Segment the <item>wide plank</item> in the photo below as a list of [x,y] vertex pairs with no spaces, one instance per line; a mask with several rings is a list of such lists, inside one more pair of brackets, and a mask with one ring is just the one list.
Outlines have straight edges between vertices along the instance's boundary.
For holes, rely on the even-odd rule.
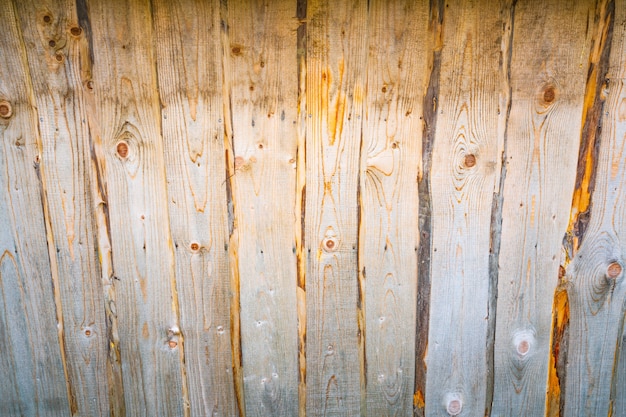
[[17,24],[18,20],[12,2],[0,2],[0,29],[3,35],[0,51],[0,187],[2,194],[0,201],[0,372],[2,379],[0,386],[0,415],[14,417],[27,415],[68,416],[70,409],[64,369],[64,354],[60,336],[62,330],[56,308],[55,284],[49,255],[44,202],[42,198],[41,165],[41,140],[37,127],[37,115],[22,37]]
[[86,4],[91,23],[93,50],[93,79],[86,81],[93,103],[88,115],[100,187],[104,187],[107,224],[98,223],[98,228],[109,227],[112,264],[112,283],[115,299],[109,305],[116,320],[116,341],[120,356],[125,407],[131,415],[154,416],[158,415],[181,416],[186,399],[183,390],[182,338],[178,321],[178,303],[175,285],[172,241],[170,236],[160,111],[153,54],[151,9],[148,1],[91,0]]
[[562,239],[568,224],[577,166],[585,86],[590,46],[590,31],[586,30],[587,25],[593,26],[595,1],[523,1],[515,4],[511,50],[505,51],[511,56],[508,70],[511,95],[511,105],[506,121],[506,173],[503,195],[501,241],[498,265],[498,298],[496,320],[494,397],[492,416],[525,416],[545,414],[545,398],[550,348],[552,316],[552,298],[558,280]]
[[364,323],[356,317],[363,314],[364,297],[359,289],[358,261],[359,179],[361,142],[365,85],[367,10],[367,2],[357,1],[325,2],[327,1],[307,1],[306,152],[306,192],[305,225],[306,277],[306,363],[307,392],[306,401],[307,416],[353,416],[365,411],[364,384]]
[[485,0],[471,3],[460,1],[447,1],[443,13],[443,45],[441,50],[437,124],[432,154],[431,186],[432,221],[430,322],[428,341],[425,414],[429,416],[443,415],[482,416],[490,405],[487,400],[488,362],[490,287],[489,265],[491,212],[493,195],[500,172],[499,166],[498,119],[502,80],[499,68],[501,38],[503,34],[499,2]]
[[160,95],[170,222],[176,265],[176,280],[179,303],[181,331],[184,337],[189,407],[191,416],[233,416],[237,413],[232,371],[230,308],[229,298],[230,282],[228,267],[228,221],[224,150],[224,133],[222,87],[222,47],[220,39],[220,5],[218,1],[189,2],[185,5],[165,0],[152,1],[152,10],[154,22],[159,91]]
[[429,7],[426,2],[376,0],[369,3],[367,82],[360,178],[361,202],[361,226],[359,235],[362,251],[359,255],[360,268],[365,286],[365,306],[367,377],[367,414],[375,416],[407,416],[412,414],[414,389],[417,271],[418,263],[416,250],[419,240],[416,213],[419,209],[417,181],[419,165],[414,162],[421,159],[423,122],[422,115],[423,98],[428,80],[427,40]]
[[618,403],[610,402],[611,392],[622,379],[617,373],[618,369],[619,338],[623,337],[624,305],[626,298],[626,284],[623,271],[626,263],[626,195],[624,188],[626,181],[626,41],[626,9],[622,3],[615,3],[615,21],[606,84],[606,97],[602,118],[602,126],[594,189],[591,199],[591,210],[587,230],[579,250],[567,268],[565,277],[570,309],[569,335],[566,377],[564,415],[598,416],[603,415],[624,415],[624,409],[615,408]]
[[35,99],[39,116],[39,130],[42,142],[41,173],[54,256],[53,269],[57,279],[61,304],[58,309],[63,320],[63,335],[72,415],[109,415],[110,411],[107,384],[107,334],[100,266],[97,259],[92,197],[90,193],[90,146],[85,104],[82,98],[81,56],[86,42],[83,30],[79,25],[74,1],[17,1],[16,5],[25,42],[33,47],[26,48]]
[[238,275],[243,377],[243,395],[246,416],[295,416],[298,411],[298,343],[296,307],[296,261],[295,246],[297,219],[295,211],[296,196],[297,102],[298,91],[296,17],[296,3],[285,0],[238,0],[228,1],[223,22],[227,31],[224,37],[224,62],[229,124],[227,141],[229,173],[234,211],[232,244],[234,253],[233,260]]

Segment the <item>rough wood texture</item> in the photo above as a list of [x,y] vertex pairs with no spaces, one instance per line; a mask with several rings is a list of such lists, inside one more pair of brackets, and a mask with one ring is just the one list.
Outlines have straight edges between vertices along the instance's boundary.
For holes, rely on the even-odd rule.
[[570,311],[569,345],[564,415],[623,415],[624,409],[611,408],[611,386],[619,381],[615,372],[618,367],[618,338],[623,335],[624,303],[626,296],[626,287],[623,269],[625,264],[626,244],[626,200],[623,185],[626,180],[626,167],[624,149],[626,134],[626,28],[626,11],[622,4],[616,4],[614,30],[609,63],[607,97],[604,108],[598,165],[588,228],[579,251],[568,267],[566,274]]
[[427,363],[426,415],[453,415],[472,416],[483,415],[488,406],[485,380],[488,376],[486,347],[488,330],[490,225],[492,198],[498,174],[498,109],[501,80],[499,71],[500,39],[503,34],[499,10],[490,1],[470,3],[451,1],[446,3],[443,21],[443,47],[441,57],[439,108],[433,154],[431,193],[432,197],[432,277],[430,323]]
[[12,4],[5,2],[0,3],[0,29],[3,35],[0,51],[0,187],[2,194],[0,201],[0,353],[0,415],[14,417],[26,415],[67,416],[70,410],[64,372],[64,354],[60,336],[62,331],[55,305],[57,288],[53,280],[47,243],[47,231],[41,179],[41,156],[42,146],[37,127],[37,118],[31,82],[28,72],[26,55]]
[[113,309],[117,319],[126,409],[133,415],[183,415],[183,405],[186,400],[182,391],[181,336],[178,322],[172,246],[169,229],[163,146],[160,128],[161,124],[152,43],[152,26],[149,3],[141,1],[98,1],[88,2],[93,32],[94,57],[93,78],[89,86],[93,86],[98,114],[90,114],[89,122],[94,143],[99,147],[96,156],[107,192],[116,303]]
[[43,2],[17,1],[17,8],[25,42],[33,47],[26,49],[39,118],[39,131],[42,139],[41,174],[50,227],[52,267],[57,277],[60,304],[58,308],[63,320],[62,327],[69,386],[71,413],[79,415],[106,415],[110,413],[106,372],[107,358],[107,338],[100,268],[95,256],[95,250],[93,206],[90,193],[89,162],[90,158],[89,139],[85,105],[82,99],[82,82],[80,68],[80,52],[85,36],[79,26],[73,2]]
[[511,55],[510,68],[511,107],[506,126],[506,178],[504,183],[496,329],[493,416],[524,416],[545,414],[545,399],[552,319],[552,298],[558,279],[561,245],[567,225],[576,171],[588,54],[580,54],[590,48],[588,24],[592,28],[595,3],[579,1],[564,2],[555,0],[550,2],[516,2],[511,50],[503,52]]
[[306,283],[307,311],[307,415],[314,416],[358,415],[361,411],[361,383],[364,378],[359,339],[365,337],[357,322],[357,305],[363,302],[358,290],[358,213],[357,198],[359,182],[361,129],[366,76],[363,69],[366,64],[366,44],[367,4],[360,1],[331,2],[309,1],[307,13],[307,93],[306,164],[307,170],[305,247],[307,252],[307,279]]
[[415,363],[415,347],[417,271],[416,249],[419,240],[415,214],[419,207],[417,189],[418,166],[415,162],[421,159],[422,105],[426,82],[428,19],[428,6],[425,2],[399,1],[389,2],[381,0],[369,3],[369,53],[367,71],[366,113],[363,128],[360,183],[361,197],[361,228],[359,234],[362,251],[359,255],[360,265],[365,294],[366,356],[367,360],[367,414],[375,416],[406,416],[412,413]]
[[219,2],[194,1],[186,5],[164,0],[152,2],[155,30],[156,52],[168,190],[168,200],[172,237],[175,247],[176,279],[179,302],[181,332],[184,337],[187,384],[190,411],[192,416],[233,416],[237,413],[233,385],[230,335],[231,331],[229,297],[227,200],[224,158],[217,157],[224,154],[224,133],[222,89],[222,71]]
[[232,130],[230,149],[234,158],[231,182],[234,208],[234,231],[236,235],[240,297],[240,310],[245,410],[247,416],[290,416],[298,414],[298,347],[297,343],[295,227],[296,175],[295,165],[297,141],[296,125],[298,84],[295,3],[264,0],[250,1],[228,1],[227,35],[224,39],[225,65]]

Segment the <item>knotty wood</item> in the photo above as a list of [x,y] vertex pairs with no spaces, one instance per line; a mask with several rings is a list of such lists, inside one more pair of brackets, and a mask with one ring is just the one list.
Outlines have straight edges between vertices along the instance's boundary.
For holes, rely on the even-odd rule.
[[90,114],[89,120],[98,164],[107,193],[115,293],[116,298],[113,311],[117,319],[126,409],[137,415],[183,415],[184,393],[182,389],[181,339],[178,320],[172,245],[169,229],[163,146],[160,128],[161,124],[152,47],[152,26],[149,4],[144,1],[118,1],[89,1],[88,6],[93,31],[94,59],[92,87],[95,93],[96,114]]
[[[618,339],[623,333],[624,301],[626,297],[626,288],[623,269],[625,264],[626,242],[623,237],[626,232],[626,198],[623,187],[626,176],[626,167],[624,149],[626,134],[626,70],[626,26],[624,22],[626,11],[620,4],[616,4],[614,29],[609,62],[607,96],[604,109],[597,174],[591,202],[591,213],[588,227],[579,251],[566,270],[567,289],[570,305],[570,321],[564,415],[609,415],[612,385],[621,381],[614,372],[619,371],[617,352],[619,347]],[[610,274],[609,265],[619,263],[621,272],[618,276]],[[624,411],[614,407],[612,415],[619,415]]]
[[0,54],[0,101],[5,117],[0,118],[0,187],[2,194],[0,201],[0,353],[0,415],[7,416],[38,415],[55,416],[68,416],[70,409],[64,371],[64,353],[55,302],[57,298],[54,293],[57,284],[53,282],[53,273],[48,252],[44,202],[42,198],[41,169],[41,140],[37,128],[37,117],[24,46],[17,24],[18,20],[11,2],[3,2],[0,6],[0,28],[3,38]]
[[298,214],[294,213],[296,193],[296,158],[297,136],[296,127],[298,86],[295,3],[287,1],[242,1],[228,1],[226,21],[228,32],[224,40],[225,66],[232,131],[229,144],[232,155],[232,196],[234,207],[234,226],[240,290],[240,310],[245,410],[247,416],[283,415],[288,416],[296,415],[298,408],[298,348],[296,312],[296,266],[295,243]]
[[[42,142],[41,173],[52,239],[49,243],[54,261],[52,265],[58,275],[59,293],[61,304],[58,309],[63,319],[63,335],[71,396],[71,413],[81,415],[106,415],[110,413],[106,374],[107,336],[103,305],[104,301],[100,277],[101,273],[95,251],[93,204],[91,200],[89,166],[90,161],[89,136],[84,102],[81,98],[82,86],[80,63],[80,51],[84,36],[78,24],[73,2],[42,2],[21,1],[15,2],[19,15],[24,41],[32,47],[26,49],[39,117],[39,130]],[[44,20],[45,15],[50,18],[50,23]]]
[[470,3],[451,1],[446,3],[443,19],[443,47],[441,55],[437,124],[431,175],[432,212],[431,305],[427,362],[426,415],[446,415],[446,410],[465,416],[483,415],[488,405],[486,401],[487,356],[486,351],[488,328],[490,223],[492,198],[498,174],[498,109],[501,81],[499,69],[500,39],[503,33],[499,10],[490,1]]
[[494,397],[492,415],[501,416],[543,415],[545,411],[545,397],[549,358],[552,314],[552,297],[557,284],[562,240],[567,227],[576,172],[590,37],[587,25],[593,26],[594,2],[572,1],[566,8],[561,0],[549,2],[517,2],[515,6],[512,47],[510,66],[511,107],[506,126],[506,178],[504,183],[496,324]]
[[365,2],[354,1],[336,2],[307,1],[307,60],[306,105],[308,114],[306,132],[306,175],[307,179],[306,200],[305,239],[307,274],[306,286],[307,324],[307,416],[334,415],[358,415],[361,411],[361,383],[365,384],[362,340],[365,336],[363,326],[357,324],[357,306],[364,301],[358,290],[358,198],[361,133],[365,84],[367,10]]
[[414,162],[421,160],[422,106],[427,81],[428,7],[426,3],[374,1],[369,4],[368,32],[369,52],[367,70],[367,95],[361,155],[361,172],[360,176],[362,225],[359,236],[361,244],[360,267],[364,272],[367,375],[367,414],[375,416],[412,414],[414,388],[417,268],[416,250],[419,239],[415,214],[419,209],[417,190],[418,165]]
[[220,2],[190,2],[185,5],[163,0],[152,2],[155,30],[156,54],[161,105],[170,223],[175,250],[176,278],[179,301],[181,330],[184,337],[188,384],[187,388],[191,416],[233,416],[237,413],[233,384],[230,336],[231,331],[229,298],[227,198],[225,177],[223,104],[222,95],[222,69],[220,33]]

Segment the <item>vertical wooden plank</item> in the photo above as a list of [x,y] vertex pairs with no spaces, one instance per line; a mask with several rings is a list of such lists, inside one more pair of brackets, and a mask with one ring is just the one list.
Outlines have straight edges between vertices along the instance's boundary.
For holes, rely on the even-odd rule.
[[94,90],[95,114],[91,113],[89,119],[101,183],[106,189],[113,265],[115,300],[113,308],[117,323],[126,409],[134,415],[183,415],[183,405],[186,400],[182,387],[182,338],[179,330],[172,247],[169,228],[163,148],[155,69],[152,48],[152,26],[150,4],[146,1],[108,1],[94,0],[87,3],[93,31],[94,58],[93,79],[87,85]]
[[168,188],[168,200],[172,238],[175,246],[176,280],[179,297],[181,331],[184,337],[190,411],[192,416],[236,416],[236,400],[234,396],[230,336],[231,331],[229,298],[227,198],[225,177],[223,105],[222,98],[222,71],[219,2],[189,1],[184,4],[163,0],[155,0],[153,4],[157,64]]
[[577,164],[585,86],[588,64],[591,31],[585,28],[593,25],[595,4],[591,1],[555,1],[517,2],[515,6],[512,48],[510,66],[511,107],[506,122],[506,179],[504,183],[496,324],[494,397],[492,416],[524,416],[545,414],[545,398],[551,337],[552,297],[557,284],[562,240],[568,223]]
[[234,207],[234,240],[240,292],[240,312],[245,410],[247,416],[294,416],[298,409],[298,366],[295,239],[296,235],[296,163],[297,133],[296,128],[298,81],[297,66],[296,5],[293,1],[237,0],[228,2],[227,11],[228,36],[224,38],[225,65],[232,130],[229,137],[232,200]]
[[91,157],[89,149],[89,136],[82,90],[80,51],[85,40],[83,31],[78,24],[74,2],[47,2],[16,1],[25,43],[31,46],[26,49],[39,117],[39,130],[42,140],[41,173],[50,228],[53,262],[53,273],[57,275],[63,323],[63,335],[67,366],[71,413],[79,415],[110,415],[106,375],[107,355],[107,336],[100,268],[96,258],[93,207],[90,192],[89,164]]
[[2,380],[0,387],[0,414],[8,416],[34,415],[65,416],[70,412],[67,389],[65,381],[62,345],[60,343],[55,291],[48,252],[41,179],[41,144],[37,128],[31,81],[28,75],[26,56],[13,5],[7,1],[0,3],[0,29],[4,35],[0,52],[0,187],[2,194],[0,201],[0,333],[0,357],[0,373]]
[[306,201],[305,240],[307,272],[306,292],[307,300],[307,416],[334,415],[358,415],[361,411],[361,383],[364,378],[363,362],[359,368],[361,345],[365,336],[363,326],[357,323],[357,305],[361,315],[364,301],[358,287],[358,199],[360,146],[365,82],[367,7],[366,2],[346,0],[339,2],[309,1],[307,5],[307,83],[306,172],[307,180]]
[[428,80],[426,52],[428,47],[428,6],[427,2],[398,1],[390,2],[377,0],[369,3],[367,83],[366,105],[361,156],[361,227],[359,237],[362,250],[359,267],[364,270],[367,376],[367,414],[374,416],[411,415],[414,389],[417,270],[418,225],[415,214],[419,209],[417,184],[418,166],[415,162],[421,160],[423,99]]
[[449,0],[446,4],[443,19],[443,48],[441,53],[437,124],[432,158],[431,185],[432,207],[432,228],[431,269],[432,273],[431,306],[427,362],[426,415],[453,415],[472,416],[483,415],[488,408],[486,382],[488,377],[487,354],[490,295],[489,279],[490,221],[493,195],[499,173],[498,114],[501,79],[499,70],[500,40],[503,33],[499,2],[481,1],[472,3]]
[[623,335],[624,305],[626,298],[626,285],[623,271],[626,260],[626,195],[624,185],[626,181],[626,156],[624,152],[626,132],[626,10],[621,3],[615,3],[615,22],[607,76],[607,97],[604,107],[595,185],[591,201],[591,211],[588,227],[579,251],[566,270],[567,289],[570,306],[570,318],[567,374],[565,392],[565,408],[562,415],[623,415],[624,409],[611,408],[611,388],[621,379],[617,376],[619,339]]

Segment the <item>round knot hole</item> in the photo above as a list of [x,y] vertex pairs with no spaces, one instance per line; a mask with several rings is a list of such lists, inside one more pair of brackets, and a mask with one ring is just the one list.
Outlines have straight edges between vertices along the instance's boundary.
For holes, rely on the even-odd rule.
[[613,279],[615,279],[622,274],[622,266],[617,262],[613,262],[608,266],[607,271],[607,277]]
[[46,23],[50,23],[51,21],[51,17],[48,15],[44,15],[43,17],[43,21]]
[[70,32],[72,35],[77,37],[81,35],[82,31],[82,28],[75,26],[70,29]]
[[191,243],[190,247],[193,252],[194,250],[194,252],[199,250],[199,248],[200,248],[198,243],[194,242],[192,243]]
[[60,54],[56,54],[55,57],[58,62],[62,62],[64,58],[64,56],[63,55],[59,53]]
[[383,92],[381,93],[386,93],[387,91],[387,87],[385,86],[383,86],[381,90]]
[[396,142],[392,142],[391,146],[393,150],[394,149],[397,149],[398,146]]
[[125,141],[121,141],[117,144],[116,149],[117,153],[119,157],[124,159],[128,156],[129,150],[128,145]]
[[89,80],[90,81],[87,81],[86,85],[89,90],[93,90],[94,86],[94,85],[93,81]]
[[550,85],[546,87],[543,93],[543,100],[546,104],[550,104],[554,101],[556,97],[556,93],[554,87]]
[[11,117],[12,115],[12,109],[10,103],[6,102],[7,101],[4,101],[0,102],[0,117],[7,119]]
[[171,349],[175,349],[177,346],[177,342],[173,340],[169,340],[168,343],[169,348]]
[[331,239],[327,239],[329,240],[326,240],[324,246],[327,248],[325,249],[331,250],[331,251],[335,249],[336,243]]
[[467,168],[471,168],[475,166],[476,164],[476,156],[472,154],[467,154],[464,159],[464,163]]
[[48,43],[48,45],[52,48],[54,48],[56,46],[56,42],[54,40],[50,40]]
[[92,333],[90,329],[86,329],[84,332],[84,333],[86,337],[90,337]]
[[459,415],[462,409],[462,404],[460,400],[458,399],[453,399],[448,402],[446,409],[449,415],[454,416]]

